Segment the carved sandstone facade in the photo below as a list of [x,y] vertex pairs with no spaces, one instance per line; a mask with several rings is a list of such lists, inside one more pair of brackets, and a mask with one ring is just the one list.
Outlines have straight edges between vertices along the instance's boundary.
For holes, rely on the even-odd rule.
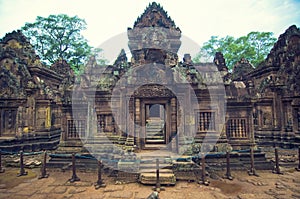
[[[245,58],[237,63],[233,71],[229,72],[222,54],[217,52],[213,63],[193,63],[187,53],[182,62],[178,61],[178,50],[181,44],[181,31],[159,4],[151,3],[128,31],[129,45],[132,56],[131,63],[127,59],[126,54],[123,49],[114,64],[107,66],[98,66],[94,58],[89,59],[85,73],[80,76],[80,83],[74,83],[72,71],[62,59],[48,68],[41,63],[29,43],[20,32],[14,32],[6,35],[1,41],[0,57],[1,71],[0,116],[1,120],[0,133],[1,139],[8,137],[15,137],[26,140],[31,135],[50,135],[60,135],[60,151],[77,150],[81,152],[93,149],[97,142],[105,146],[107,140],[124,150],[140,150],[152,148],[166,148],[174,152],[195,154],[203,142],[212,143],[216,137],[218,142],[211,150],[217,152],[223,151],[228,142],[235,150],[248,149],[250,145],[292,147],[299,145],[300,125],[299,80],[300,54],[300,30],[292,25],[279,39],[265,61],[256,70]],[[45,143],[40,140],[35,141],[39,143]],[[103,141],[103,136],[109,139]],[[74,110],[80,113],[75,115]]]

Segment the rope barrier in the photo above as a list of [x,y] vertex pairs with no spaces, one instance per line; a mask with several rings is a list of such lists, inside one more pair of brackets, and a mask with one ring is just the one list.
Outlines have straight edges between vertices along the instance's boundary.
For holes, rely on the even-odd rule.
[[[49,157],[54,158],[71,158],[73,154],[69,154],[65,153],[61,154],[53,153],[54,154],[49,154]],[[210,158],[224,157],[226,156],[226,152],[218,152],[216,153],[207,153],[206,156],[207,158],[212,157]],[[84,159],[97,160],[97,158],[90,154],[83,155],[81,154],[76,154],[75,157],[79,159]],[[250,149],[247,149],[243,150],[235,150],[231,151],[231,154],[236,154],[240,153],[241,154],[246,153],[250,153]],[[16,152],[1,150],[2,155],[20,155],[20,152]],[[201,157],[197,155],[192,155],[194,156],[189,156],[189,158],[184,158],[180,157],[176,158],[169,158],[170,160],[187,159],[197,159]],[[42,151],[38,151],[40,152],[24,152],[23,155],[26,156],[35,155],[39,155],[45,153]],[[119,162],[119,160],[115,160],[106,158],[100,158],[105,161],[106,160],[113,162]],[[294,149],[283,149],[286,150],[296,150]],[[133,161],[141,161],[137,159]],[[255,150],[260,152],[262,152],[259,150]],[[129,162],[132,159],[128,159]]]
[[[19,152],[15,152],[2,150],[1,149],[2,155],[19,155],[20,154],[20,150]],[[23,152],[24,157],[25,156],[32,155],[38,155],[43,153],[43,151],[38,151],[40,152]]]

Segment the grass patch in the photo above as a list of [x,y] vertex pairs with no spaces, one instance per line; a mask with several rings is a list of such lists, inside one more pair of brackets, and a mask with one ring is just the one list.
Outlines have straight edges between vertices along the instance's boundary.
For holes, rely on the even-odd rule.
[[5,172],[0,174],[0,184],[5,184],[7,189],[13,188],[14,187],[22,183],[27,181],[28,180],[33,179],[37,177],[37,175],[34,171],[30,169],[26,169],[26,171],[29,173],[25,176],[23,176],[17,177],[18,172],[19,174],[19,169],[14,168],[12,169],[4,168],[6,169]]

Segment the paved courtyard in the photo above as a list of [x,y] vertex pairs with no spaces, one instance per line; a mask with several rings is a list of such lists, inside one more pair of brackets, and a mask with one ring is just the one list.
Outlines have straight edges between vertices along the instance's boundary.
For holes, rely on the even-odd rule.
[[[15,177],[20,169],[14,168],[6,168],[5,173],[0,173],[0,199],[5,198],[23,199],[27,198],[31,199],[70,198],[82,198],[86,199],[91,198],[104,199],[115,198],[138,199],[147,198],[152,192],[152,186],[147,186],[136,183],[130,183],[124,184],[116,182],[114,178],[110,177],[104,176],[104,180],[107,185],[106,187],[95,190],[94,183],[97,179],[97,174],[90,172],[86,173],[82,172],[78,172],[77,174],[81,181],[69,184],[68,180],[72,175],[71,171],[62,172],[51,170],[47,173],[51,174],[48,178],[38,179],[39,169],[26,169],[28,176]],[[222,179],[210,180],[211,184],[207,186],[200,185],[194,182],[189,183],[178,181],[175,186],[165,187],[165,191],[159,193],[159,198],[176,198],[174,199],[187,198],[196,199],[204,198],[221,199],[225,198],[240,199],[259,198],[263,199],[280,198],[300,198],[300,172],[290,169],[285,171],[283,175],[272,174],[270,171],[259,171],[259,177],[252,176],[248,176],[246,171],[237,171],[233,172],[234,180],[232,181]]]

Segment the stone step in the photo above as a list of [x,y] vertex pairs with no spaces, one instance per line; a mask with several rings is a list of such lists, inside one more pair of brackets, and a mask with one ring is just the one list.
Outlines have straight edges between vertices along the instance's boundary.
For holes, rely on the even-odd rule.
[[150,139],[151,140],[155,139],[160,140],[164,140],[164,136],[160,135],[149,135],[151,136],[146,136],[146,139]]
[[146,127],[160,128],[161,128],[165,125],[164,124],[156,123],[148,123],[147,122]]
[[156,133],[163,133],[163,130],[160,128],[148,128],[150,129],[146,128],[146,132],[153,133],[151,132]]
[[172,159],[168,157],[169,158],[162,158],[154,157],[152,158],[140,158],[140,163],[143,164],[152,164],[156,163],[156,159],[158,159],[159,163],[160,164],[165,163],[170,164],[172,163]]
[[[156,169],[156,163],[152,163],[154,164],[140,164],[140,169]],[[168,169],[172,169],[172,165],[171,164],[163,163],[164,164],[160,163],[159,166],[161,168]]]
[[[156,173],[156,169],[140,169],[139,172],[142,173]],[[171,169],[159,169],[159,173],[173,173],[173,170]]]
[[145,148],[147,150],[167,150],[168,148],[169,147],[165,144],[163,143],[165,142],[158,143],[152,142],[154,143],[147,143],[146,141]]
[[147,159],[151,159],[156,160],[158,158],[159,160],[166,159],[171,159],[170,152],[167,151],[167,152],[158,153],[154,155],[152,154],[154,153],[145,153],[140,156],[141,161],[142,160]]
[[154,140],[152,139],[159,140],[164,140],[164,136],[160,135],[156,135],[148,136],[147,134],[146,139],[150,140],[148,139]]
[[160,131],[147,131],[146,134],[149,135],[154,135],[159,134],[160,135],[164,135],[164,132]]
[[[174,174],[175,173],[160,173],[159,177],[161,186],[162,185],[175,185],[176,183],[176,178]],[[156,183],[157,178],[156,173],[141,173],[139,179],[140,183],[150,185],[155,185]]]
[[146,142],[149,143],[154,143],[152,144],[157,143],[163,143],[166,141],[163,139],[158,139],[152,140],[147,138]]

